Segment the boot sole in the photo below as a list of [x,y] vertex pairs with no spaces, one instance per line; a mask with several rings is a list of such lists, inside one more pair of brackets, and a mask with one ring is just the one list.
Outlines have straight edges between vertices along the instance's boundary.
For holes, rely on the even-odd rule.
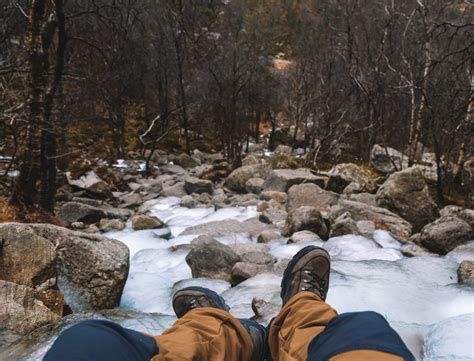
[[283,277],[281,283],[281,291],[280,296],[283,302],[284,302],[284,295],[286,292],[288,280],[292,271],[295,266],[299,261],[302,258],[310,252],[314,250],[320,250],[327,254],[329,260],[330,260],[330,256],[328,252],[324,249],[320,247],[312,246],[307,246],[302,249],[292,258],[284,272]]

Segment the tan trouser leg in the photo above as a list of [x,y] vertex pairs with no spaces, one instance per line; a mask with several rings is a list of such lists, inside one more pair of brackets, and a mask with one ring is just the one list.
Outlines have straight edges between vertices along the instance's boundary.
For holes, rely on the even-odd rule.
[[327,324],[337,315],[336,311],[318,297],[313,292],[299,292],[288,301],[272,323],[269,332],[269,345],[272,357],[274,361],[306,361],[309,344],[315,336],[324,331]]
[[251,337],[240,321],[225,311],[213,308],[197,308],[189,312],[175,323],[171,328],[165,331],[162,335],[155,337],[159,350],[159,354],[152,359],[152,361],[176,361],[193,360],[226,361],[246,361],[250,360],[253,348],[253,343]]

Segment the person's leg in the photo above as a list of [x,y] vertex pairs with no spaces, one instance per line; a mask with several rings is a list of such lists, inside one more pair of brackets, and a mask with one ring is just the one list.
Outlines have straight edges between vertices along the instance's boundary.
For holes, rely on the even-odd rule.
[[197,360],[222,361],[260,361],[265,351],[266,332],[264,327],[253,321],[235,319],[228,311],[228,307],[222,297],[207,289],[196,287],[190,287],[179,291],[174,295],[173,304],[175,312],[179,319],[172,327],[156,338],[159,351],[152,361]]
[[109,321],[99,320],[89,320],[78,323],[66,330],[60,335],[51,348],[46,354],[44,358],[45,361],[80,361],[89,360],[112,361],[122,360],[139,361],[149,361],[158,351],[154,338],[132,330],[126,329],[117,324]]
[[388,324],[383,317],[373,312],[366,312],[338,315],[334,309],[324,302],[329,288],[330,258],[328,253],[324,249],[310,246],[303,249],[295,255],[285,271],[282,281],[282,293],[283,307],[281,311],[271,324],[269,330],[269,345],[273,361],[334,360],[380,360],[384,361],[413,360],[413,357],[397,334]]

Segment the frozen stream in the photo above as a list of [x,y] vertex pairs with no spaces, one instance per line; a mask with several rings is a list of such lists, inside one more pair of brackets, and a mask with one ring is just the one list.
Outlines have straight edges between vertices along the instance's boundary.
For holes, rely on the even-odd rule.
[[[340,312],[367,310],[373,310],[384,314],[415,354],[421,359],[423,349],[424,360],[472,360],[474,356],[474,287],[458,285],[456,272],[460,260],[453,257],[424,257],[404,258],[399,250],[400,244],[384,231],[377,231],[374,237],[377,242],[358,236],[348,236],[333,238],[326,242],[312,243],[327,248],[333,259],[330,290],[327,301]],[[211,288],[222,294],[232,308],[231,312],[238,317],[249,317],[253,315],[250,305],[253,297],[257,297],[273,304],[276,311],[280,305],[279,293],[280,277],[274,274],[261,274],[233,288],[226,281],[205,279],[192,279],[190,269],[184,260],[190,248],[181,245],[189,244],[197,235],[179,236],[186,228],[207,222],[231,219],[242,221],[258,216],[256,207],[238,208],[227,208],[216,211],[212,208],[201,208],[191,209],[180,207],[180,198],[161,198],[149,213],[158,217],[167,224],[169,228],[156,230],[133,231],[129,225],[124,231],[106,233],[107,237],[118,239],[129,247],[131,260],[129,277],[122,297],[121,308],[144,312],[172,315],[171,298],[174,290],[192,284]],[[270,253],[278,259],[288,259],[308,243],[286,245],[286,238],[268,243]],[[224,244],[256,243],[256,239],[246,233],[237,233],[215,238]]]

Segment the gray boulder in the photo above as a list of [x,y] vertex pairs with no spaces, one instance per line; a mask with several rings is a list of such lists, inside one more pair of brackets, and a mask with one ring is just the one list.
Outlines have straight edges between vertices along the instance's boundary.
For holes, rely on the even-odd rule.
[[323,218],[322,217],[320,212],[314,207],[304,206],[291,211],[290,211],[287,219],[283,233],[288,236],[292,235],[293,233],[306,230],[311,231],[315,233],[319,236],[324,239],[328,239],[328,229]]
[[211,181],[197,178],[195,177],[186,177],[185,181],[184,188],[187,194],[191,194],[196,193],[198,194],[205,193],[212,195],[214,191],[213,183]]
[[326,188],[329,190],[339,193],[344,193],[348,194],[353,193],[361,193],[365,192],[372,193],[377,190],[377,185],[369,174],[358,166],[352,163],[344,163],[337,165],[330,170],[328,182]]
[[291,170],[293,169],[280,169],[272,170],[269,175],[266,179],[263,185],[263,189],[266,191],[272,191],[287,192],[292,186],[304,183],[313,183],[319,185],[320,187],[324,187],[324,179],[321,177],[312,174],[310,170],[305,168]]
[[135,230],[142,230],[151,229],[162,228],[164,225],[162,221],[158,218],[154,216],[142,215],[137,215],[132,217],[131,222],[132,220],[132,228]]
[[244,233],[248,233],[256,237],[265,230],[269,229],[268,224],[263,223],[256,219],[252,219],[242,222],[232,219],[227,219],[227,220],[207,222],[207,223],[189,227],[183,231],[180,235],[205,235],[213,237],[225,236],[231,234]]
[[307,183],[309,184],[302,184],[291,187],[288,193],[287,209],[289,212],[303,206],[309,206],[317,208],[322,214],[326,214],[330,211],[332,206],[336,205],[341,197],[339,194],[325,190],[315,184]]
[[266,230],[262,232],[258,235],[257,243],[268,243],[274,240],[281,238],[281,235],[271,230]]
[[216,279],[222,279],[227,281],[231,281],[232,270],[235,264],[241,261],[241,259],[231,248],[216,241],[212,243],[199,244],[194,247],[193,248],[186,257],[186,261],[191,269],[193,278],[206,277]]
[[379,207],[386,208],[402,217],[412,224],[414,232],[418,232],[427,224],[435,220],[439,214],[437,206],[431,197],[426,183],[420,170],[416,166],[402,171],[392,174],[380,188],[377,193],[377,203]]
[[424,247],[433,252],[441,254],[445,254],[451,251],[458,246],[465,243],[473,238],[473,230],[471,226],[461,218],[454,216],[443,216],[434,222],[427,225],[421,230],[420,241]]
[[187,154],[183,153],[179,155],[178,155],[174,161],[176,164],[184,168],[193,168],[198,166],[202,164],[201,163],[197,157],[192,157]]
[[51,289],[59,289],[64,296],[65,302],[75,311],[112,308],[118,306],[123,288],[128,274],[129,262],[129,249],[121,242],[103,237],[74,231],[51,225],[6,223],[0,225],[0,237],[3,241],[0,245],[0,278],[6,281],[25,285],[32,288]]
[[412,226],[406,220],[384,208],[371,206],[364,203],[357,202],[346,200],[341,200],[337,205],[332,208],[329,217],[332,224],[334,224],[336,219],[345,213],[348,212],[353,220],[357,222],[362,221],[370,221],[374,223],[376,229],[387,230],[400,239],[408,239],[412,233]]
[[252,178],[261,178],[265,179],[269,173],[271,169],[268,165],[260,164],[250,165],[241,167],[234,170],[227,178],[225,183],[226,187],[232,191],[239,192],[243,193],[246,192],[246,182]]
[[63,205],[57,209],[56,214],[58,218],[62,221],[65,226],[68,226],[76,222],[82,222],[88,224],[100,222],[99,221],[104,218],[108,218],[107,212],[103,209],[98,207],[92,206],[86,204],[75,202],[68,202]]
[[188,195],[187,194],[184,187],[186,183],[182,182],[178,182],[173,185],[166,187],[166,185],[161,193],[161,196],[168,197],[182,197],[186,195]]
[[371,155],[371,164],[375,170],[381,173],[385,174],[389,174],[395,172],[404,168],[408,165],[408,157],[404,156],[401,152],[389,147],[383,147],[377,144],[372,148]]
[[120,220],[116,219],[101,219],[99,223],[99,230],[103,232],[107,232],[115,230],[121,230],[125,229],[126,225],[125,223]]
[[231,284],[234,286],[239,284],[250,278],[251,278],[261,273],[265,273],[271,271],[272,267],[268,265],[264,265],[247,262],[237,262],[232,269],[231,280]]
[[250,178],[246,183],[246,188],[247,192],[256,194],[260,194],[262,192],[264,181],[262,178]]
[[16,334],[24,335],[43,325],[48,324],[59,319],[61,316],[53,312],[47,307],[37,297],[37,292],[33,289],[26,286],[0,280],[0,324],[2,329],[8,330]]
[[347,235],[359,235],[359,229],[356,222],[352,218],[350,212],[345,212],[338,217],[331,226],[330,237],[335,237]]
[[472,261],[463,261],[459,266],[458,271],[457,269],[458,278],[458,282],[461,283],[474,283],[474,262]]
[[91,197],[101,199],[109,199],[113,198],[113,194],[108,184],[99,177],[98,177],[96,173],[92,171],[89,171],[78,179],[74,179],[71,173],[67,171],[66,176],[69,184],[75,188],[84,190]]
[[276,208],[268,208],[260,215],[259,220],[264,223],[271,224],[272,224],[278,227],[283,227],[286,221],[288,214],[285,210],[280,209]]
[[288,239],[287,244],[302,243],[315,243],[322,242],[322,239],[315,233],[310,231],[304,230],[303,231],[299,231],[292,234],[290,238]]

